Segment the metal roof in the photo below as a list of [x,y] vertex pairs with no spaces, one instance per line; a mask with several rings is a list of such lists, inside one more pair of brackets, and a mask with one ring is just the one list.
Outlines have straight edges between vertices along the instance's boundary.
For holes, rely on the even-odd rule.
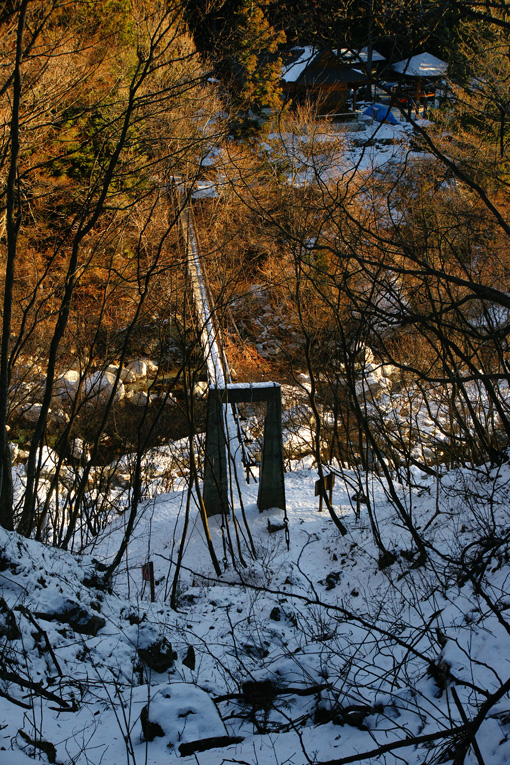
[[407,76],[418,77],[441,77],[445,75],[448,65],[447,63],[429,53],[423,53],[393,64],[392,67],[393,71]]

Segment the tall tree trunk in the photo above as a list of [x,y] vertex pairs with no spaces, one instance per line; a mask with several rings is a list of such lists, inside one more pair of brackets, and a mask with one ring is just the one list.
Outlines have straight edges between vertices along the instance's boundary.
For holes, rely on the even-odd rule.
[[9,530],[13,530],[12,483],[11,463],[8,444],[7,421],[9,377],[9,345],[11,329],[14,268],[21,217],[18,192],[19,123],[21,92],[21,67],[23,56],[23,38],[28,0],[22,0],[19,12],[16,41],[16,54],[12,82],[12,106],[10,126],[10,154],[6,193],[6,220],[7,254],[3,306],[2,333],[0,350],[0,525]]

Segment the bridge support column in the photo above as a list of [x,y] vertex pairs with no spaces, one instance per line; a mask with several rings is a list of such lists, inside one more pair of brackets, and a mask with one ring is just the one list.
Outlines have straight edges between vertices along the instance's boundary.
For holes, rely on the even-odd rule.
[[208,516],[228,513],[228,486],[225,424],[223,414],[223,400],[225,391],[214,388],[209,388],[207,411],[207,422],[203,493],[204,505]]
[[281,387],[275,383],[260,383],[249,386],[229,384],[223,389],[211,387],[209,391],[207,415],[207,426],[203,497],[206,510],[208,516],[228,512],[228,499],[227,446],[225,432],[224,406],[230,404],[260,402],[266,403],[262,457],[257,504],[260,511],[274,507],[286,510],[284,477],[283,447],[281,412]]
[[257,504],[260,511],[274,507],[285,509],[285,496],[281,405],[281,390],[280,385],[265,389],[266,396],[266,414],[265,418],[261,469]]

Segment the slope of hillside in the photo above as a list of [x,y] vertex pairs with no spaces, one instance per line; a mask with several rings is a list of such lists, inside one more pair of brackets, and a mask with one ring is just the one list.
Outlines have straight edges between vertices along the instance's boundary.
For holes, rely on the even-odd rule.
[[[456,762],[502,764],[510,760],[508,683],[509,625],[507,621],[509,561],[508,468],[451,471],[439,484],[417,473],[415,490],[404,497],[409,511],[427,544],[427,562],[420,563],[376,476],[368,476],[365,490],[388,556],[385,562],[374,544],[367,504],[356,519],[353,490],[337,478],[333,504],[349,531],[341,538],[328,513],[319,513],[314,491],[315,471],[302,462],[287,477],[289,548],[281,511],[258,513],[255,504],[256,484],[247,487],[245,510],[257,557],[252,557],[246,528],[239,517],[237,545],[234,523],[211,519],[211,535],[225,572],[216,579],[193,500],[178,587],[178,611],[168,607],[178,549],[185,520],[186,492],[177,491],[146,502],[122,565],[109,585],[102,580],[102,568],[116,550],[123,532],[122,517],[105,532],[89,555],[75,556],[0,530],[1,567],[0,636],[2,641],[0,763],[30,762],[29,758],[58,763],[200,763],[247,762],[262,765],[336,762],[411,763]],[[140,567],[150,559],[155,564],[156,600],[152,604]],[[479,749],[463,755],[464,715],[469,721]]]

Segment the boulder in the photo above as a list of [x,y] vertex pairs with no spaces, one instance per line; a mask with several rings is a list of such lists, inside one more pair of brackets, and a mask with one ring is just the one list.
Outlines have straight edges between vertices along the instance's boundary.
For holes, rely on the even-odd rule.
[[[216,707],[210,696],[203,690],[192,684],[177,682],[166,685],[156,692],[149,704],[144,705],[140,717],[144,739],[150,741],[157,737],[164,737],[168,748],[179,748],[182,754],[181,746],[188,744],[187,750],[200,751],[199,742],[217,739],[224,745],[227,732]],[[205,744],[205,749],[211,748]]]
[[70,453],[74,459],[86,462],[90,459],[91,454],[85,443],[81,438],[78,437],[70,442]]
[[149,359],[145,359],[145,361],[147,369],[147,376],[153,378],[157,377],[157,376],[159,369],[158,365],[156,363]]
[[172,645],[164,636],[144,647],[138,647],[138,654],[141,660],[151,669],[158,673],[164,672],[172,667],[177,656],[173,650]]
[[147,392],[141,390],[139,391],[130,391],[127,396],[128,401],[135,406],[143,408],[148,405],[149,401],[149,397]]
[[125,396],[125,389],[123,384],[120,380],[116,383],[116,376],[110,372],[104,371],[98,371],[89,375],[84,379],[83,386],[83,390],[84,394],[88,400],[96,399],[102,403],[106,403],[115,388],[114,397],[114,402],[121,401]]
[[381,369],[383,377],[388,378],[390,381],[395,382],[400,381],[402,374],[401,370],[397,367],[391,364],[384,364]]
[[198,398],[201,398],[206,396],[208,392],[209,388],[209,384],[205,381],[199,381],[194,384],[193,390],[193,395]]
[[70,419],[69,415],[62,408],[58,407],[56,408],[52,408],[48,414],[47,422],[50,430],[54,430],[60,428],[68,423]]
[[22,416],[25,421],[31,424],[35,424],[38,420],[42,409],[42,404],[38,403],[27,404],[27,407],[22,411]]
[[367,365],[373,365],[375,358],[372,349],[361,342],[358,347],[354,351],[355,355],[355,359],[354,370],[358,372],[362,371],[366,369]]
[[54,383],[53,394],[55,398],[58,398],[64,402],[71,400],[74,398],[77,392],[80,380],[80,373],[75,370],[69,370],[56,379]]
[[12,463],[16,463],[19,453],[19,447],[17,443],[13,442],[9,442],[8,447],[9,447],[10,455]]
[[368,399],[376,399],[378,398],[391,389],[391,383],[389,379],[370,372],[365,378],[357,383],[355,387],[356,395],[360,399],[364,397]]
[[[133,371],[132,371],[126,367],[122,367],[120,370],[120,374],[119,378],[122,383],[128,383],[128,384],[136,382],[136,376]],[[119,366],[115,364],[111,364],[106,368],[106,372],[107,372],[116,376],[118,374]]]
[[134,381],[147,376],[147,365],[144,360],[139,359],[131,362],[126,366],[127,371],[129,371],[134,377]]
[[95,614],[90,613],[86,608],[80,604],[69,600],[64,600],[61,607],[47,612],[42,612],[36,613],[36,617],[52,621],[56,621],[67,624],[77,633],[91,636],[95,636],[100,629],[105,626],[105,619]]

